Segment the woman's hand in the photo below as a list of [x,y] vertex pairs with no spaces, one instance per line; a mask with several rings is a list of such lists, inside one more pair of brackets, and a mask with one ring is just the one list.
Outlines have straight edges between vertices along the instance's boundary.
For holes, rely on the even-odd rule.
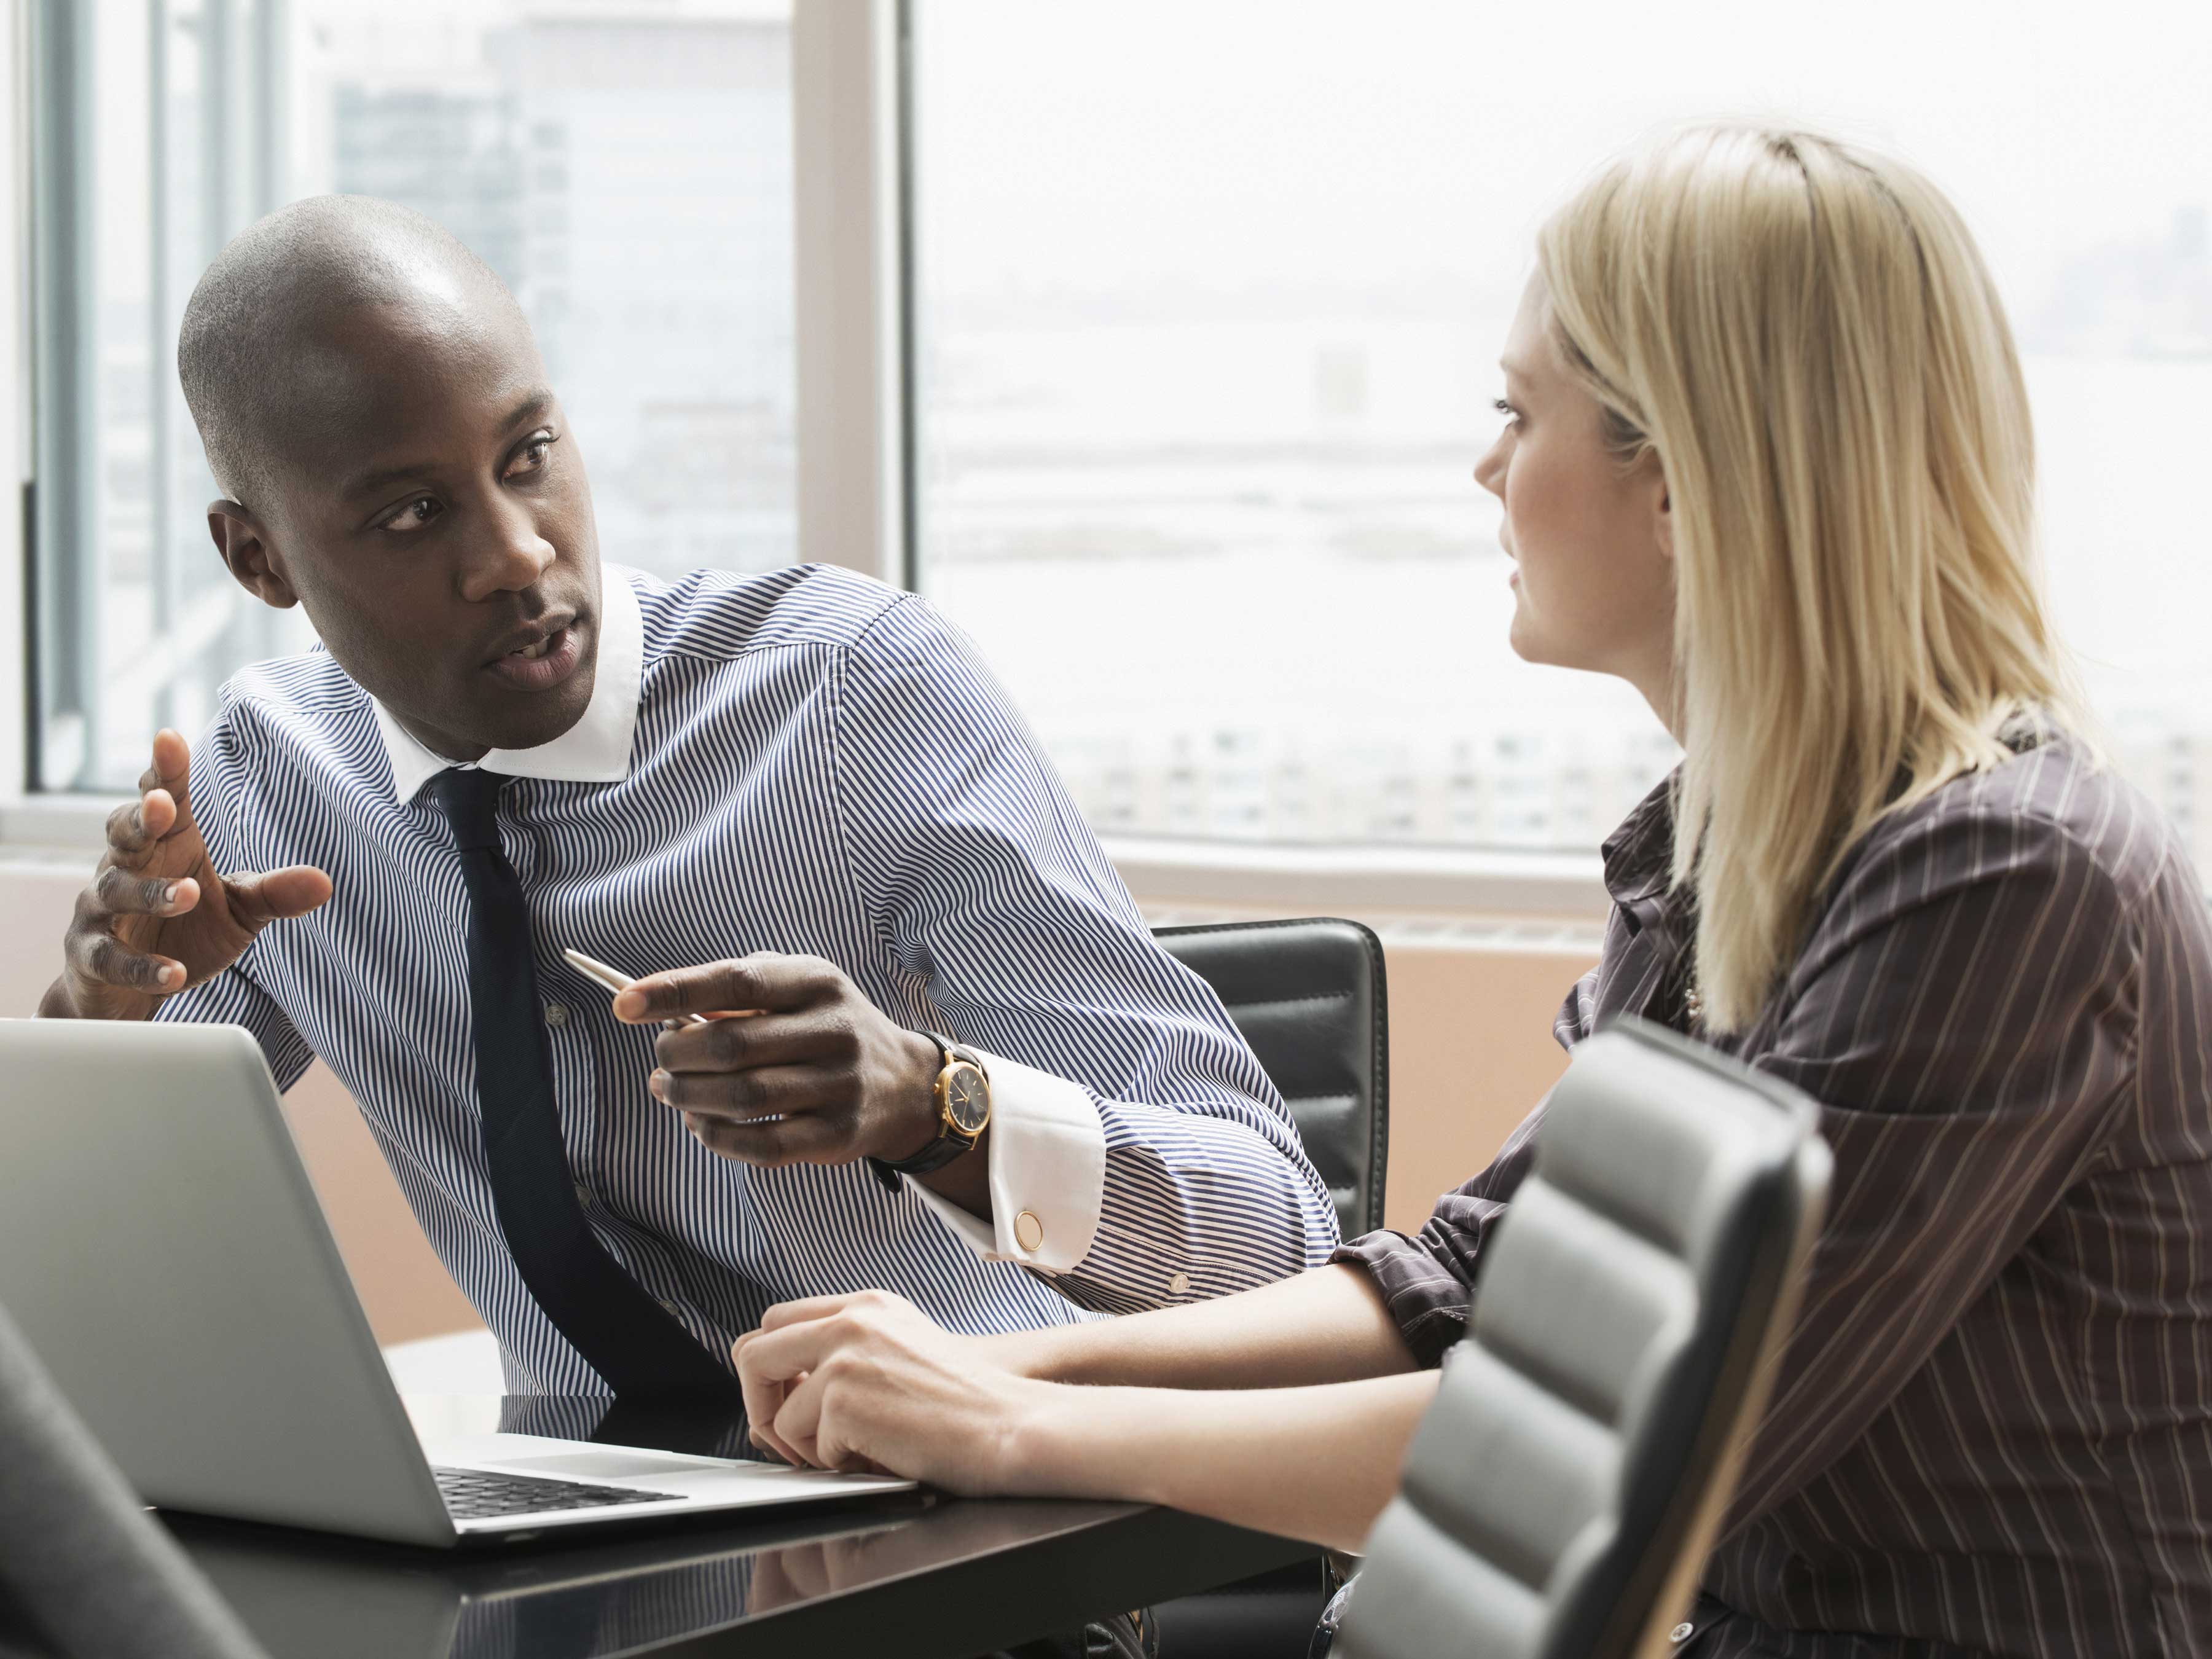
[[1079,1387],[1021,1376],[993,1361],[998,1339],[952,1336],[899,1297],[875,1291],[771,1308],[762,1327],[733,1346],[754,1438],[764,1448],[799,1466],[890,1471],[965,1496],[1082,1497],[1158,1504],[1338,1548],[1357,1548],[1394,1491],[1414,1430],[1436,1391],[1438,1372],[1419,1371],[1318,1385],[1182,1390],[1112,1385]]
[[982,1340],[949,1334],[908,1303],[886,1291],[868,1291],[779,1305],[768,1310],[760,1329],[738,1339],[733,1349],[755,1443],[795,1464],[835,1469],[886,1471],[963,1495],[1038,1492],[1048,1488],[1047,1472],[1030,1464],[1027,1434],[1051,1389],[994,1364]]

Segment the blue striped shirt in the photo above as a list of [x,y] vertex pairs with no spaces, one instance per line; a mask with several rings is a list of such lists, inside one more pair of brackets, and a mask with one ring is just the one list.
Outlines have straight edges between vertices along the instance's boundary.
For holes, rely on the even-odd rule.
[[[1207,987],[1159,950],[1035,740],[966,641],[920,599],[834,568],[793,567],[746,579],[702,571],[672,586],[608,566],[600,690],[634,732],[608,781],[519,775],[501,803],[501,842],[527,892],[562,1131],[587,1218],[624,1267],[717,1352],[779,1300],[878,1286],[902,1293],[952,1329],[977,1332],[1043,1325],[1246,1289],[1324,1260],[1338,1237],[1333,1206],[1275,1091]],[[500,1340],[514,1392],[592,1392],[598,1381],[526,1294],[495,1222],[479,1129],[466,969],[467,902],[448,824],[419,787],[440,761],[408,768],[374,702],[320,649],[236,676],[192,761],[193,808],[218,869],[317,864],[334,878],[335,896],[314,914],[266,928],[234,969],[166,1000],[156,1018],[240,1023],[255,1033],[284,1088],[320,1056],[354,1096],[432,1245]],[[1103,1141],[1080,1259],[1040,1266],[996,1234],[909,1182],[887,1192],[862,1164],[759,1170],[709,1152],[646,1089],[654,1032],[614,1021],[605,993],[560,960],[568,945],[640,975],[769,950],[827,957],[901,1024],[944,1030],[1091,1111],[1063,1139]],[[622,613],[633,613],[629,664],[619,662]]]

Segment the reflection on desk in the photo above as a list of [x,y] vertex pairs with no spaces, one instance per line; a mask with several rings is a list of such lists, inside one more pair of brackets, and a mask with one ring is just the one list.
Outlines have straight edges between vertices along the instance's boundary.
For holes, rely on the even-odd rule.
[[[187,1515],[163,1517],[190,1555],[276,1659],[592,1659],[620,1654],[747,1655],[747,1659],[881,1653],[912,1659],[961,1659],[1310,1557],[1310,1547],[1170,1510],[1121,1504],[951,1500],[910,1492],[821,1507],[726,1512],[442,1552]],[[741,1423],[635,1411],[599,1398],[408,1395],[410,1415],[428,1440],[502,1430],[684,1452],[745,1455]]]
[[807,1598],[802,1586],[851,1583],[872,1540],[898,1535],[920,1517],[918,1511],[856,1522],[848,1514],[698,1534],[660,1533],[581,1547],[445,1557],[217,1522],[173,1518],[173,1529],[218,1589],[276,1655],[390,1656],[392,1659],[503,1659],[511,1655],[582,1656],[629,1650],[761,1617]]
[[1310,1553],[1309,1547],[1170,1511],[1121,1504],[1023,1500],[952,1501],[915,1508],[901,1513],[818,1515],[731,1527],[661,1530],[599,1544],[447,1554],[191,1517],[168,1517],[187,1552],[276,1659],[586,1659],[629,1653],[813,1655],[870,1651],[957,1659],[1285,1564]]

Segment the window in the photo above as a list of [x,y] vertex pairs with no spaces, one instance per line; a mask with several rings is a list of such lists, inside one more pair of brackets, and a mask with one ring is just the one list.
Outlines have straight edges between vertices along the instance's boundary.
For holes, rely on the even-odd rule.
[[921,0],[913,23],[919,571],[925,589],[980,638],[1104,831],[1273,842],[1374,842],[1589,850],[1673,758],[1649,713],[1625,687],[1514,659],[1495,503],[1469,477],[1494,428],[1495,362],[1542,213],[1603,158],[1660,123],[1699,115],[1772,112],[1900,149],[1961,204],[1996,270],[2023,346],[2039,428],[2048,560],[2057,609],[2126,766],[2183,825],[2212,871],[2212,538],[2199,498],[2212,380],[2212,9],[2118,0],[2094,15],[2044,0],[2002,10],[1866,0],[1842,13],[1748,4],[1541,6],[1236,4],[1131,0],[1104,9]]
[[276,204],[325,191],[376,194],[416,207],[448,227],[505,277],[527,311],[590,464],[605,556],[659,571],[769,568],[793,557],[794,471],[789,0],[696,0],[631,9],[491,0],[41,0],[36,9],[38,325],[35,787],[118,790],[136,781],[155,723],[198,729],[222,680],[242,663],[307,642],[301,619],[262,608],[233,584],[209,544],[203,508],[217,495],[175,379],[176,326],[197,276],[228,237]]

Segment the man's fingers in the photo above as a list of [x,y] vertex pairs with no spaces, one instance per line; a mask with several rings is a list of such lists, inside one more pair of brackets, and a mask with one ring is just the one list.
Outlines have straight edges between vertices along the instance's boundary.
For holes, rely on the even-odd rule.
[[684,1015],[749,1010],[789,1012],[811,1005],[835,989],[843,978],[835,965],[819,958],[759,953],[745,957],[643,976],[615,999],[613,1007],[617,1018],[633,1024]]
[[271,921],[295,917],[325,903],[333,890],[330,876],[312,866],[296,866],[265,873],[242,872],[226,875],[222,878],[231,914],[247,930],[258,930]]
[[159,842],[174,829],[181,818],[175,802],[165,789],[155,788],[146,793],[138,801],[126,803],[112,811],[106,825],[110,857],[130,869],[142,866]]
[[106,932],[81,930],[70,933],[67,948],[71,964],[84,979],[95,982],[158,996],[182,988],[185,975],[182,965],[173,959],[135,951]]
[[174,878],[142,876],[111,862],[103,866],[94,883],[93,896],[100,913],[106,915],[176,915],[190,910],[199,899],[198,882],[191,878]]
[[738,1121],[753,1120],[811,1112],[853,1099],[857,1089],[848,1074],[813,1066],[775,1066],[735,1072],[652,1073],[647,1080],[648,1091],[662,1102],[684,1111]]
[[655,1041],[658,1066],[672,1073],[728,1073],[752,1067],[809,1061],[833,1065],[851,1064],[860,1057],[860,1037],[854,1022],[842,1009],[830,1007],[742,1019],[722,1019],[665,1030]]
[[164,728],[156,734],[152,745],[152,763],[142,776],[137,786],[142,793],[159,787],[169,792],[180,809],[189,809],[189,746],[182,735],[172,728]]
[[685,1113],[685,1122],[694,1137],[719,1155],[762,1168],[774,1169],[802,1163],[848,1163],[855,1157],[848,1127],[826,1121],[817,1115],[805,1114],[774,1121],[743,1122],[702,1114]]

